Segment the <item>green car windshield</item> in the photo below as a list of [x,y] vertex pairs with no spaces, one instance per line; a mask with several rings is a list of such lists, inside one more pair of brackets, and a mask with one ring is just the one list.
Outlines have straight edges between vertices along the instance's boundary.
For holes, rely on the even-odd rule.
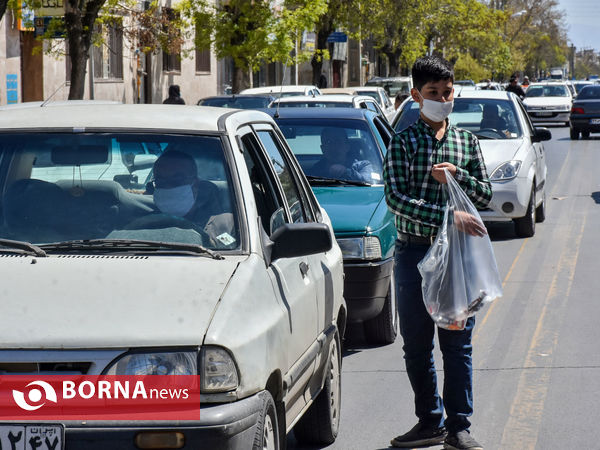
[[0,211],[1,215],[0,240],[17,240],[39,245],[78,240],[132,240],[192,244],[219,251],[238,248],[240,240],[231,178],[220,138],[215,136],[200,136],[100,133],[4,133],[0,142]]

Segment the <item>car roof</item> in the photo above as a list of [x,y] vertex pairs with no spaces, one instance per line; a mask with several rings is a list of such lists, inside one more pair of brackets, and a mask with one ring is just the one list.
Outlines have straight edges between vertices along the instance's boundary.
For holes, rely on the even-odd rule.
[[278,118],[285,119],[297,118],[320,119],[328,118],[331,119],[354,119],[363,120],[370,115],[377,116],[377,114],[366,109],[358,108],[282,108],[278,110],[275,108],[261,109],[272,116],[278,113]]
[[69,100],[51,101],[40,101],[24,102],[5,105],[0,106],[0,111],[5,110],[27,109],[32,108],[66,106],[97,105],[121,104],[123,102],[111,100]]
[[279,92],[299,92],[304,91],[308,89],[316,89],[316,86],[310,85],[274,85],[272,86],[265,86],[245,89],[240,92],[240,94],[263,93],[272,93],[276,94]]
[[274,102],[288,103],[303,102],[326,103],[342,102],[347,103],[352,103],[356,100],[354,99],[375,101],[372,97],[348,94],[326,94],[328,95],[314,96],[311,95],[307,96],[300,96],[286,97],[279,99],[275,99]]
[[210,96],[199,99],[199,101],[211,99],[233,99],[241,97],[244,98],[261,98],[272,99],[276,97],[269,93],[252,93],[250,94],[238,94],[222,95]]
[[224,120],[232,115],[240,122],[253,120],[258,121],[273,121],[265,114],[255,110],[241,110],[225,108],[188,105],[138,104],[104,104],[70,105],[56,105],[50,108],[46,107],[18,109],[0,111],[0,130],[31,129],[50,129],[54,130],[67,129],[84,129],[165,130],[224,131]]
[[495,99],[504,100],[509,99],[510,93],[506,91],[492,90],[461,89],[459,93],[455,93],[454,99],[461,98],[465,98],[488,99]]

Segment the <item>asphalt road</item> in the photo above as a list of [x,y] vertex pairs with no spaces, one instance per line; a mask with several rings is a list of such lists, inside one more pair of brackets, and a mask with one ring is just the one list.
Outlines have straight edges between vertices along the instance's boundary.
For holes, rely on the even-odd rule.
[[[474,337],[474,392],[475,412],[472,418],[472,434],[486,449],[600,449],[596,433],[600,384],[600,353],[596,339],[600,336],[600,273],[597,253],[600,246],[600,135],[589,140],[570,141],[567,127],[550,127],[554,139],[545,143],[548,169],[546,222],[538,224],[534,238],[517,239],[511,224],[491,224],[489,228],[503,285],[505,295],[478,313]],[[343,362],[341,424],[337,441],[328,449],[388,449],[390,439],[409,430],[416,422],[412,394],[402,359],[401,337],[392,345],[376,348],[366,346],[360,336],[346,341]],[[443,376],[440,354],[436,354],[439,381]],[[290,435],[288,448],[302,449]]]

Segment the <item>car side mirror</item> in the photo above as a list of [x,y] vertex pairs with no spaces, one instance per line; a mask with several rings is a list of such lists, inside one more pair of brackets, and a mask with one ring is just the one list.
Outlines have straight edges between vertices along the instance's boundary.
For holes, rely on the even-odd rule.
[[532,137],[532,142],[538,142],[547,141],[552,139],[552,135],[550,131],[546,128],[542,127],[538,127],[534,128],[534,133]]
[[332,242],[331,233],[328,226],[322,223],[294,223],[292,224],[286,224],[280,227],[274,232],[270,238],[272,242],[271,253],[271,261],[282,258],[288,258],[304,256],[329,251],[332,247]]

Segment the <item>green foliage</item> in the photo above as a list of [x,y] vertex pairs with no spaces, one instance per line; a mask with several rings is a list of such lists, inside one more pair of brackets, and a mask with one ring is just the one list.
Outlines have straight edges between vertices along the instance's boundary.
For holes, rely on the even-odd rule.
[[470,79],[478,82],[484,79],[491,78],[491,71],[482,66],[477,60],[467,53],[459,55],[454,66],[455,80]]

